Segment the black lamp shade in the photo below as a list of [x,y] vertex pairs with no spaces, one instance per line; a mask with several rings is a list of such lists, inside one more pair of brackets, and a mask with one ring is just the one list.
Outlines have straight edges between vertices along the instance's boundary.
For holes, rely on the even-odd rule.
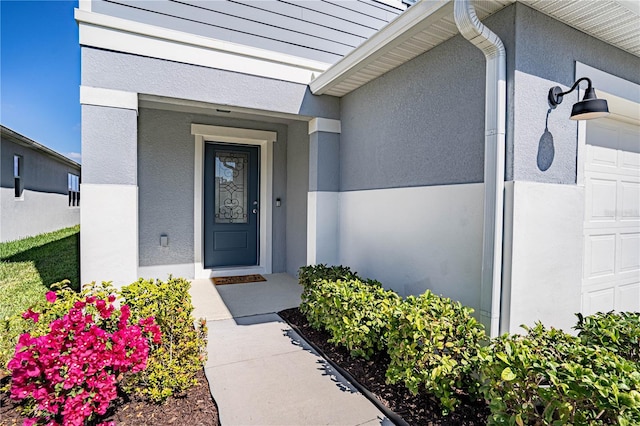
[[585,120],[603,117],[609,115],[608,105],[606,99],[598,99],[593,88],[589,87],[586,91],[583,100],[573,105],[571,116],[571,120]]

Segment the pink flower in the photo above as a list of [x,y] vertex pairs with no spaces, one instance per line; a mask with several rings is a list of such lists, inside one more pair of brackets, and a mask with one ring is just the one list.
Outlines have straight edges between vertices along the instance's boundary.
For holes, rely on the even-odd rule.
[[39,319],[39,313],[32,311],[32,309],[30,307],[27,311],[22,314],[22,317],[25,319],[31,319],[35,322],[33,323],[37,323]]
[[[160,330],[153,317],[144,318],[136,325],[129,324],[130,307],[124,304],[119,311],[104,299],[88,298],[83,302],[76,302],[69,312],[49,323],[49,334],[33,337],[27,332],[20,336],[14,355],[6,367],[12,372],[11,397],[17,400],[32,398],[43,417],[25,420],[28,425],[38,424],[57,425],[53,419],[62,417],[64,425],[83,425],[86,419],[95,414],[101,415],[105,413],[111,401],[117,397],[117,379],[122,373],[142,371],[146,368],[150,341],[160,342]],[[82,311],[85,306],[94,303],[100,315]],[[33,318],[38,314],[29,310],[22,315],[26,318]],[[56,300],[55,292],[49,292],[46,299],[51,302]],[[101,425],[110,426],[114,423],[108,422]],[[117,325],[116,331],[110,332]]]
[[50,303],[55,303],[56,299],[57,301],[57,296],[55,292],[51,291],[50,291],[46,293],[46,300]]

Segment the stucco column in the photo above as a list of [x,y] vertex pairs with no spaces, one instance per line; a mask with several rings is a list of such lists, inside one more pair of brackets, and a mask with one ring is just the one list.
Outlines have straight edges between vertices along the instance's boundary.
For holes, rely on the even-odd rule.
[[309,184],[307,218],[307,264],[317,264],[321,263],[334,264],[339,264],[339,198],[340,168],[339,148],[340,136],[340,121],[321,118],[315,118],[309,122]]
[[138,196],[137,173],[137,93],[81,86],[82,122],[82,153],[83,157],[81,195],[81,280],[83,284],[95,281],[111,281],[119,287],[137,280],[138,256]]

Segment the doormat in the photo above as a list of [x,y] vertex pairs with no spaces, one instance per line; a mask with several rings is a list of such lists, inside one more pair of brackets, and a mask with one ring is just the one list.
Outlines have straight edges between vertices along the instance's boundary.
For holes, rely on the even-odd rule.
[[258,274],[254,274],[252,275],[239,276],[217,277],[211,278],[212,282],[216,285],[236,284],[249,283],[253,283],[258,282],[267,281],[262,275]]

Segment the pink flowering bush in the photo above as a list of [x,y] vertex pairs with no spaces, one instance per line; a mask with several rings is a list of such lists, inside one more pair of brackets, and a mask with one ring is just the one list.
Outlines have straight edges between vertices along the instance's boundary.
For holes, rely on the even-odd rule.
[[[20,335],[14,356],[6,366],[12,372],[11,397],[16,400],[28,400],[33,407],[31,418],[25,420],[24,425],[44,424],[49,425],[82,425],[96,415],[103,415],[117,395],[117,383],[124,373],[138,373],[146,368],[150,347],[157,347],[161,342],[161,333],[153,317],[142,318],[135,325],[129,322],[131,313],[128,304],[118,309],[114,306],[115,296],[109,295],[104,298],[86,294],[82,300],[59,300],[72,305],[62,317],[50,321],[47,333],[27,332]],[[28,321],[39,322],[43,314],[30,309],[21,316]],[[46,295],[47,302],[54,305],[59,301],[55,292],[50,291]]]

